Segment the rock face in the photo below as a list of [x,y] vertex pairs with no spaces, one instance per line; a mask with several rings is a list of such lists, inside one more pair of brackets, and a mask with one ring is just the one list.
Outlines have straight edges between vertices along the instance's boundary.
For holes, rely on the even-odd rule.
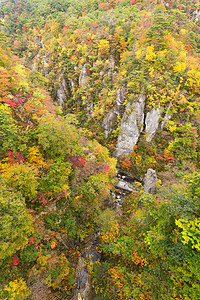
[[109,112],[106,116],[102,123],[102,126],[105,132],[105,136],[106,138],[108,137],[108,133],[113,131],[115,128],[115,122],[117,118],[118,114],[119,116],[123,106],[123,104],[125,100],[126,96],[126,90],[123,86],[123,88],[117,90],[116,100],[115,104],[115,108],[110,111]]
[[197,7],[195,14],[196,12],[195,22],[198,22],[200,15],[200,11]]
[[169,120],[173,117],[173,113],[171,111],[170,113],[171,104],[171,102],[168,106],[167,110],[165,114],[164,119],[161,123],[161,130],[164,130],[166,124],[168,120]]
[[43,61],[43,65],[45,77],[49,76],[48,75],[47,62],[47,60],[44,56]]
[[116,103],[116,107],[119,112],[121,110],[125,100],[126,96],[126,90],[124,87],[120,89],[119,88],[117,92]]
[[58,100],[58,102],[59,106],[63,107],[65,98],[66,98],[67,89],[66,84],[66,82],[63,74],[61,73],[58,79],[59,81],[59,87],[56,91],[57,96]]
[[110,111],[107,115],[105,119],[103,120],[102,125],[103,129],[104,129],[106,139],[108,137],[108,133],[114,130],[115,128],[115,122],[118,115],[119,114],[117,110],[115,109],[114,109]]
[[115,60],[113,55],[110,55],[109,60],[109,73],[110,71],[109,76],[110,74],[110,73],[114,71],[115,65]]
[[83,87],[87,84],[88,78],[87,79],[88,75],[87,77],[86,65],[84,64],[81,70],[79,77],[79,86],[82,87]]
[[159,125],[160,115],[161,117],[161,112],[160,108],[155,109],[154,107],[150,112],[147,113],[145,123],[146,127],[145,128],[146,136],[146,140],[147,142],[151,142],[151,141],[154,136]]
[[145,176],[144,183],[144,192],[152,194],[153,193],[156,191],[156,186],[157,178],[156,171],[150,168],[149,168]]
[[123,117],[121,121],[121,126],[120,126],[123,133],[118,137],[118,140],[116,150],[116,156],[123,156],[127,155],[132,152],[133,152],[133,148],[136,144],[141,133],[143,129],[144,115],[145,96],[143,95],[139,95],[138,100],[136,103],[132,104],[128,103],[126,110]]

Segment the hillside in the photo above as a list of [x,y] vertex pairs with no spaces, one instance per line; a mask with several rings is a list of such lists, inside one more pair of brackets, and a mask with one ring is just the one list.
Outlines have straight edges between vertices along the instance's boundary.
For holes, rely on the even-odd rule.
[[87,0],[83,2],[59,0],[1,0],[0,5],[0,220],[0,299],[68,299],[72,300],[141,299],[200,299],[199,283],[200,193],[199,155],[200,117],[200,12],[199,1],[170,0],[166,1]]

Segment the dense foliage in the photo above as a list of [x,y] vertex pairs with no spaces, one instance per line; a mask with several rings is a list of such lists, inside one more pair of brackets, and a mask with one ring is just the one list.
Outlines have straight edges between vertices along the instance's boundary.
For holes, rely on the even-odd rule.
[[[75,271],[80,255],[94,236],[97,240],[102,257],[100,262],[87,264],[91,273],[92,299],[199,299],[200,210],[199,140],[200,130],[199,120],[200,76],[200,14],[199,1],[165,0],[160,1],[132,0],[87,0],[82,2],[75,0],[1,0],[0,6],[0,226],[0,299],[35,299],[42,296],[37,294],[37,286],[52,299],[71,299],[75,287]],[[136,103],[139,94],[145,97],[144,117],[154,109],[160,112],[160,123],[154,136],[150,142],[142,124],[140,137],[132,152],[125,157],[118,158],[118,170],[141,181],[149,167],[156,169],[159,179],[156,195],[144,193],[142,185],[135,185],[136,192],[126,195],[121,214],[113,210],[111,192],[115,192],[116,161],[115,154],[117,139],[122,132],[120,126],[125,112],[129,114],[127,107]],[[104,122],[106,116],[111,116],[108,131],[105,136]]]

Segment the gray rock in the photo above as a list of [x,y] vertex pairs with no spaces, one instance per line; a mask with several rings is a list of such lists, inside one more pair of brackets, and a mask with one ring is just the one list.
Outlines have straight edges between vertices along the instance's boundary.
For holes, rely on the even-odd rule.
[[196,14],[195,18],[195,22],[198,22],[200,15],[200,10],[197,8],[194,14]]
[[157,178],[156,171],[150,168],[149,168],[145,176],[144,183],[144,192],[152,194],[153,193],[156,191],[156,186]]
[[108,133],[114,130],[115,121],[119,113],[118,113],[116,109],[114,109],[110,111],[107,115],[105,119],[103,120],[102,125],[103,129],[104,129],[106,139],[108,137]]
[[153,138],[159,125],[159,123],[161,112],[160,107],[156,109],[155,110],[155,106],[151,111],[147,113],[145,122],[146,126],[145,130],[146,134],[146,141],[150,143]]
[[118,89],[117,93],[116,102],[116,106],[119,111],[120,111],[123,106],[126,96],[126,90],[124,87],[120,89]]
[[88,77],[86,73],[86,69],[85,64],[84,64],[81,70],[79,77],[79,85],[80,87],[84,87],[87,83],[88,79],[87,77]]
[[62,72],[58,78],[59,83],[59,87],[56,91],[57,96],[58,100],[58,103],[62,108],[64,104],[64,100],[66,99],[67,88],[66,83],[64,76],[64,75]]
[[126,94],[126,90],[123,86],[123,88],[117,90],[116,100],[115,107],[115,108],[109,111],[109,112],[106,116],[102,123],[102,126],[105,132],[105,136],[106,138],[108,137],[108,133],[113,131],[115,128],[115,122],[117,118],[118,115],[120,115],[120,112],[123,106],[124,101],[125,101]]
[[144,115],[145,96],[141,94],[138,98],[137,102],[133,104],[128,103],[126,110],[123,117],[121,121],[121,127],[123,134],[119,135],[117,144],[116,149],[116,156],[123,156],[127,155],[132,152],[133,152],[133,148],[136,144],[141,133],[143,129]]
[[134,191],[129,185],[126,181],[120,181],[115,185],[116,187],[117,188],[122,189],[129,192],[134,192]]
[[161,123],[161,130],[163,130],[165,128],[166,122],[172,118],[173,116],[173,112],[170,112],[171,104],[171,102],[168,106],[168,107],[163,120]]
[[112,73],[114,70],[115,64],[115,60],[113,55],[110,55],[109,60],[109,68]]
[[71,79],[70,78],[71,89],[73,96],[75,93],[75,84],[73,80]]
[[48,75],[47,61],[47,60],[44,56],[43,61],[43,65],[45,77],[49,76]]
[[86,105],[86,115],[89,119],[91,117],[92,113],[94,110],[94,106],[93,102],[87,102]]

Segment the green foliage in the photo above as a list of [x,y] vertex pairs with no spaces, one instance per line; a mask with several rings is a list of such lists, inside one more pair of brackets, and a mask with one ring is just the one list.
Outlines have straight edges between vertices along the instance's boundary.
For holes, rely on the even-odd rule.
[[1,219],[0,236],[1,244],[0,259],[4,259],[9,256],[10,256],[18,250],[24,248],[28,242],[28,238],[33,232],[32,224],[32,220],[30,216],[27,211],[24,199],[19,194],[15,193],[7,188],[1,180],[0,189],[0,213]]
[[[125,299],[131,296],[134,297],[129,291],[134,290],[136,299],[143,297],[152,299],[157,298],[163,298],[166,293],[169,299],[180,296],[189,299],[189,293],[192,281],[193,292],[192,297],[196,300],[199,296],[199,289],[198,284],[199,272],[195,262],[199,259],[198,245],[199,237],[199,220],[195,215],[199,213],[199,206],[198,197],[193,201],[190,186],[186,186],[183,191],[178,191],[164,188],[159,191],[159,195],[152,195],[144,193],[137,199],[132,195],[126,198],[124,205],[124,211],[119,223],[112,224],[111,228],[107,227],[101,232],[102,244],[102,249],[106,256],[107,265],[106,280],[102,281],[105,276],[100,279],[97,270],[103,268],[103,261],[95,268],[94,277],[95,287],[97,294],[103,294],[109,298],[114,297]],[[121,286],[122,297],[117,291],[120,282],[118,278],[120,270],[126,267],[126,276]],[[195,173],[191,175],[191,184],[193,184],[193,178],[198,177]],[[129,280],[135,273],[134,281]],[[110,280],[114,286],[114,288],[110,286]],[[121,273],[121,282],[124,275]]]
[[70,162],[66,162],[62,161],[62,159],[58,157],[55,161],[55,162],[49,165],[48,164],[48,169],[44,172],[42,174],[39,189],[46,192],[49,197],[50,195],[58,193],[62,191],[68,191],[69,187],[68,182],[69,184],[69,174],[70,176],[72,170]]
[[68,115],[65,117],[57,117],[53,115],[45,114],[39,121],[38,132],[39,142],[43,147],[46,152],[50,157],[54,158],[58,156],[64,156],[68,154],[74,155],[81,154],[82,150],[79,144],[80,138],[78,131],[73,124],[76,124],[76,120],[74,116]]
[[12,119],[11,108],[10,109],[9,105],[0,103],[0,148],[1,154],[11,149],[14,150],[19,146],[19,142],[18,129],[17,125],[13,118]]
[[12,165],[6,164],[3,165],[3,172],[2,177],[4,178],[5,182],[8,187],[13,189],[15,192],[20,193],[23,197],[25,199],[28,201],[34,200],[37,194],[37,190],[39,185],[38,178],[39,180],[38,173],[39,173],[38,169],[34,166],[27,164],[21,163],[17,163]]
[[[92,281],[95,292],[94,299],[200,299],[199,282],[199,212],[199,132],[199,84],[200,80],[199,63],[200,36],[196,13],[199,1],[157,1],[113,0],[107,1],[87,0],[82,2],[74,0],[23,0],[19,1],[3,0],[0,4],[0,61],[0,165],[2,180],[0,187],[0,212],[1,218],[0,235],[1,245],[0,256],[5,273],[1,282],[7,290],[0,290],[0,298],[23,299],[28,296],[25,281],[21,281],[21,273],[26,274],[31,270],[32,277],[42,279],[54,295],[50,296],[64,299],[69,296],[74,283],[74,268],[79,254],[70,247],[83,248],[86,238],[91,239],[100,227],[100,246],[103,260],[93,266]],[[118,167],[124,172],[141,179],[149,167],[156,169],[157,173],[161,171],[165,180],[165,169],[171,175],[176,170],[174,181],[177,188],[162,188],[153,196],[142,192],[126,195],[123,205],[123,213],[120,217],[110,208],[105,210],[105,202],[115,182],[116,160],[110,157],[108,150],[97,142],[94,138],[113,151],[120,131],[119,125],[128,102],[134,103],[141,92],[146,96],[144,115],[154,107],[159,107],[164,129],[159,128],[152,142],[145,142],[144,128],[138,143],[129,156],[120,161]],[[5,267],[8,257],[20,250],[21,265]],[[106,140],[101,124],[112,111],[115,115],[109,125],[111,129]],[[62,89],[62,109],[55,106],[44,87],[48,90],[56,102]],[[120,106],[115,102],[123,88],[125,92],[124,104]],[[32,71],[28,71],[19,60],[10,53],[9,46]],[[31,209],[32,217],[37,225],[33,227],[26,205]],[[196,168],[195,173],[187,174]]]

